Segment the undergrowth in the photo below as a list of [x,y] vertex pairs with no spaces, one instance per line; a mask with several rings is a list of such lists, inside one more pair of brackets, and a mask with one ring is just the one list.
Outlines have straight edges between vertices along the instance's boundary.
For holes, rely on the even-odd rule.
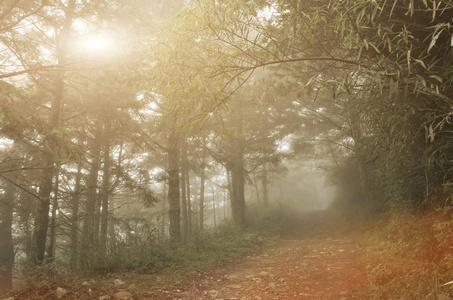
[[[240,255],[254,251],[262,246],[270,239],[262,239],[258,233],[242,232],[231,222],[226,222],[214,228],[206,228],[202,234],[196,236],[192,241],[184,243],[176,247],[150,241],[140,243],[130,244],[117,240],[110,241],[106,255],[95,250],[82,257],[79,268],[75,270],[70,267],[68,262],[60,260],[38,267],[21,263],[17,264],[21,271],[20,279],[21,283],[19,288],[9,294],[17,299],[56,299],[56,287],[61,287],[69,291],[64,299],[93,299],[109,293],[114,289],[113,282],[114,278],[120,278],[127,283],[127,289],[138,297],[144,296],[143,293],[152,294],[154,290],[175,286],[183,279],[189,276],[197,276],[199,273],[221,265]],[[90,285],[81,285],[87,281]]]
[[453,220],[451,212],[447,213],[439,212],[401,212],[389,214],[381,219],[375,228],[368,233],[367,244],[367,273],[373,291],[374,299],[452,299],[453,293],[449,286],[443,285],[453,279]]

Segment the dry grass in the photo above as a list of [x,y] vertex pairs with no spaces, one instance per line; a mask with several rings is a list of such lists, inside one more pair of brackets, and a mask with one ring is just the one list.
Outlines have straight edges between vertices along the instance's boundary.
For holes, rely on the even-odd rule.
[[453,279],[453,219],[451,213],[431,212],[398,212],[384,217],[373,230],[368,233],[367,244],[367,267],[368,277],[374,292],[375,299],[451,299],[453,291],[443,284]]

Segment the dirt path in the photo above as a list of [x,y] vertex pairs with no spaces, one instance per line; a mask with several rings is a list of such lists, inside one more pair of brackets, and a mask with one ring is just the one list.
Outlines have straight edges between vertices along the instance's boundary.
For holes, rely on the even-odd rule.
[[364,252],[353,238],[342,235],[331,235],[331,236],[308,239],[296,239],[283,241],[259,254],[248,256],[211,272],[190,279],[177,289],[164,291],[153,299],[245,299],[345,299],[370,299],[363,260]]

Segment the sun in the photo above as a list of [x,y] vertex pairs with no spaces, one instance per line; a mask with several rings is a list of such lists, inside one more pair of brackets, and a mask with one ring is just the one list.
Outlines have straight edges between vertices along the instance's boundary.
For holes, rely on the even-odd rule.
[[111,39],[107,36],[103,35],[90,35],[85,37],[82,41],[82,47],[85,51],[96,52],[104,52],[108,50],[110,50],[113,45],[113,43]]

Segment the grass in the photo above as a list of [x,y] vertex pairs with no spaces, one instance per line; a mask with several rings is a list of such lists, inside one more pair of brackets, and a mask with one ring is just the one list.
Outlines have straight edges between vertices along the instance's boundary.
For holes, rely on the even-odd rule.
[[[150,297],[159,290],[173,288],[179,284],[186,278],[220,266],[239,256],[248,254],[262,247],[270,239],[257,238],[256,234],[244,233],[239,230],[231,223],[225,223],[215,229],[207,229],[204,233],[203,237],[175,248],[157,244],[145,243],[131,246],[120,243],[113,243],[109,252],[112,255],[104,256],[94,252],[90,254],[84,264],[83,272],[70,272],[64,262],[57,262],[40,267],[22,268],[28,271],[21,277],[22,282],[21,287],[11,292],[8,296],[14,296],[15,300],[22,299],[56,299],[56,291],[58,287],[64,288],[67,292],[63,299],[96,299],[104,295],[110,295],[121,288],[125,288],[137,298]],[[113,282],[117,277],[127,283],[122,287],[115,287]],[[81,285],[87,281],[90,285]]]
[[453,280],[453,221],[451,213],[431,212],[399,212],[386,215],[376,224],[375,228],[367,233],[365,244],[367,249],[367,273],[375,299],[449,299],[453,298],[453,292],[445,283]]
[[[48,266],[25,278],[25,287],[10,294],[17,299],[55,299],[57,286],[64,288],[69,292],[63,299],[96,299],[104,295],[111,295],[121,288],[125,288],[134,295],[134,299],[148,298],[163,290],[174,289],[188,277],[196,277],[200,274],[223,265],[237,257],[249,254],[279,239],[294,238],[311,238],[326,235],[331,235],[333,230],[338,234],[352,234],[359,239],[366,250],[366,269],[374,299],[396,299],[400,300],[413,299],[453,299],[453,289],[443,284],[453,280],[453,216],[451,211],[402,211],[385,214],[377,218],[368,218],[345,219],[328,212],[312,212],[302,213],[291,207],[281,206],[264,210],[250,209],[249,219],[251,223],[247,233],[243,233],[230,223],[223,224],[215,230],[206,230],[204,237],[176,248],[171,248],[161,245],[143,244],[132,247],[118,242],[108,258],[92,256],[84,273],[70,274],[62,261]],[[113,280],[119,278],[127,284],[123,287],[114,287]],[[81,284],[85,281],[91,282],[89,286]]]

